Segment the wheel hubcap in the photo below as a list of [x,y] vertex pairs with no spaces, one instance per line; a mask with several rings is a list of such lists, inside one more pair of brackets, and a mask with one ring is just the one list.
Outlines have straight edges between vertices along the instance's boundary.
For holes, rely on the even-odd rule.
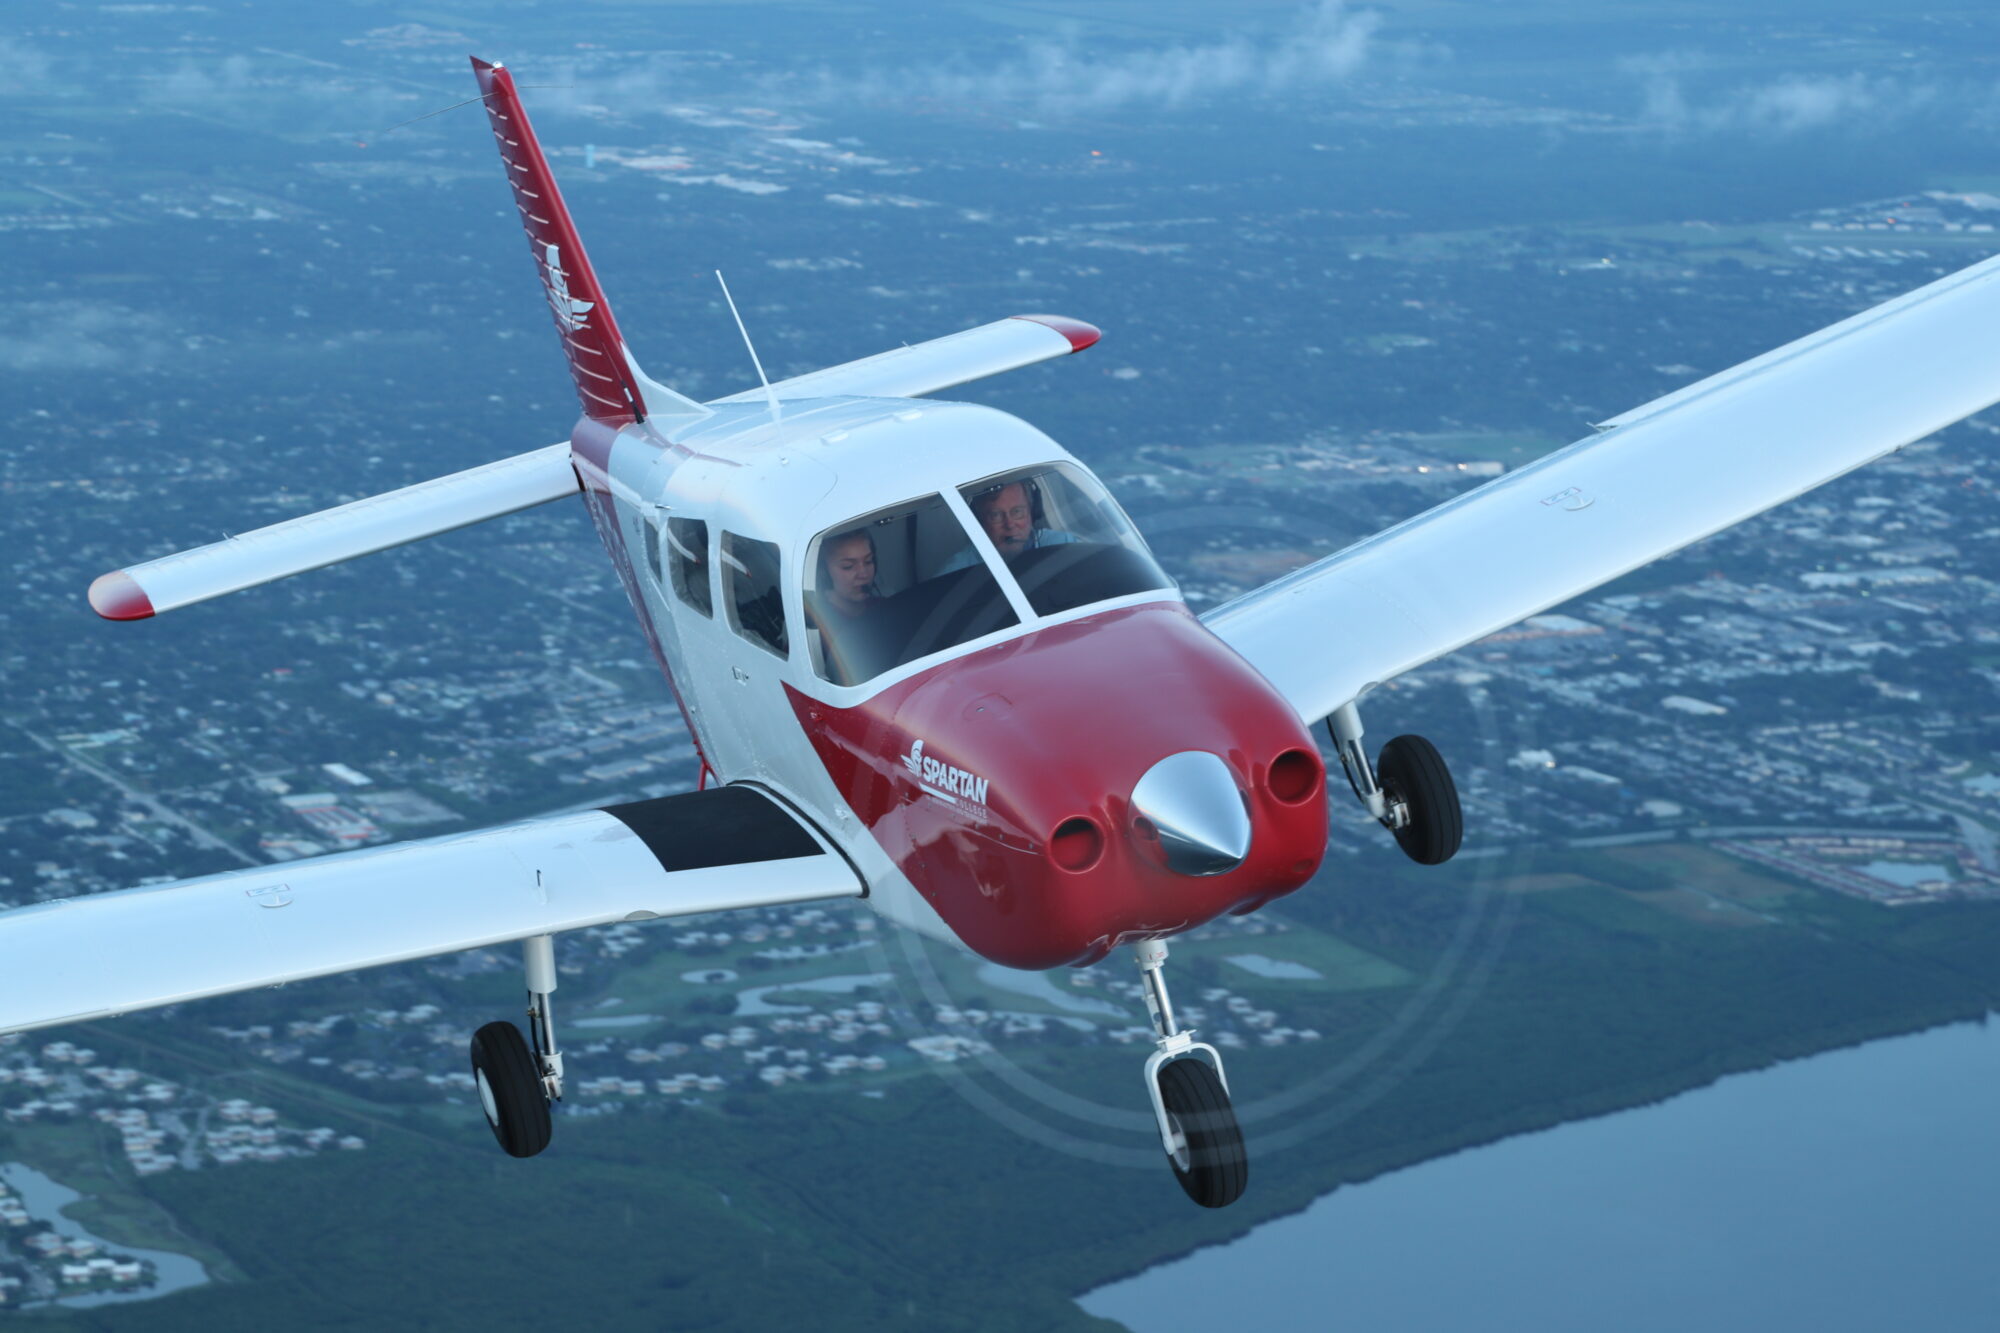
[[1171,1112],[1167,1112],[1167,1119],[1172,1137],[1173,1148],[1169,1155],[1170,1160],[1178,1171],[1186,1172],[1191,1164],[1191,1155],[1186,1134],[1179,1117]]
[[490,1125],[497,1127],[499,1123],[499,1115],[496,1100],[485,1071],[481,1069],[475,1069],[476,1087],[484,1113]]

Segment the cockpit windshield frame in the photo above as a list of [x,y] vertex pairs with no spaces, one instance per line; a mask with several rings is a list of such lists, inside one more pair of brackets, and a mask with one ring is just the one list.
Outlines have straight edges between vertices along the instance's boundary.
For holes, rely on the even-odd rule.
[[998,472],[959,487],[959,494],[978,532],[1033,613],[1030,619],[1042,620],[1099,604],[1147,594],[1178,596],[1177,584],[1163,571],[1125,512],[1096,478],[1072,462],[1056,460]]
[[821,532],[806,547],[800,582],[806,616],[809,666],[819,678],[837,686],[856,686],[976,640],[1018,629],[1025,608],[994,574],[990,561],[971,539],[963,509],[944,493],[931,493],[870,512]]
[[[939,657],[1005,638],[1041,623],[1110,606],[1179,596],[1177,586],[1159,567],[1127,516],[1095,478],[1070,460],[1056,459],[1023,466],[877,508],[824,529],[804,545],[798,570],[810,673],[826,684],[842,688],[873,687]],[[981,496],[1020,482],[1038,492],[1031,520],[1041,532],[1052,515],[1065,524],[1059,539],[1042,536],[1009,559],[975,507]],[[1025,583],[1014,574],[1017,564],[1028,574]],[[944,587],[956,575],[963,587]],[[949,514],[955,528],[937,522]],[[888,642],[869,642],[875,632]],[[976,567],[984,578],[966,576]]]

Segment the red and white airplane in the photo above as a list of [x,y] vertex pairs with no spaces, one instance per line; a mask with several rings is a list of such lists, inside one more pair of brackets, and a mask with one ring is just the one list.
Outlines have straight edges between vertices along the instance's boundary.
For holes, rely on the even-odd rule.
[[551,1017],[554,934],[609,923],[854,896],[891,921],[1017,969],[1084,966],[1129,947],[1143,972],[1158,1038],[1145,1078],[1164,1151],[1190,1197],[1213,1208],[1239,1197],[1248,1166],[1217,1053],[1176,1023],[1162,969],[1170,937],[1225,913],[1250,913],[1312,877],[1328,840],[1327,773],[1311,730],[1325,720],[1354,792],[1414,859],[1435,864],[1457,849],[1461,816],[1449,773],[1428,741],[1399,736],[1370,763],[1356,706],[1374,686],[1820,484],[2000,400],[2000,259],[1990,260],[1601,424],[1592,436],[1199,617],[1191,612],[1091,470],[1038,430],[1001,411],[928,398],[958,384],[1090,347],[1099,331],[1069,318],[1018,316],[710,402],[696,403],[647,378],[628,350],[506,70],[475,60],[474,71],[583,409],[567,442],[104,575],[88,594],[101,616],[130,621],[561,498],[581,496],[684,715],[703,767],[700,791],[463,834],[27,907],[0,914],[0,1033],[60,1024],[502,942],[523,942],[531,1034],[497,1021],[472,1037],[472,1063],[487,1116],[507,1152],[528,1157],[545,1146],[564,1068]]

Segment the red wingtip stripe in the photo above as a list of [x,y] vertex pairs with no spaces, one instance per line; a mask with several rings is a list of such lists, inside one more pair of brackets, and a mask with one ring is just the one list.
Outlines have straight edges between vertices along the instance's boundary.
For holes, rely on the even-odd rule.
[[148,596],[136,581],[125,571],[119,570],[102,575],[93,582],[88,591],[88,599],[93,611],[107,619],[124,621],[149,618],[155,615],[155,610]]
[[1019,315],[1014,318],[1043,325],[1065,336],[1070,342],[1072,352],[1081,351],[1097,343],[1103,337],[1100,329],[1086,322],[1056,315]]

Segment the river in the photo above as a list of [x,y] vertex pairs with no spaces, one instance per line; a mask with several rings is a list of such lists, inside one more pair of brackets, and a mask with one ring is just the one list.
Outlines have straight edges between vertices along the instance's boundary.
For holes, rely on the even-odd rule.
[[21,1198],[31,1216],[50,1222],[58,1234],[97,1241],[107,1252],[152,1262],[157,1280],[152,1287],[128,1291],[108,1291],[59,1297],[53,1303],[64,1307],[81,1307],[151,1299],[208,1282],[209,1276],[200,1261],[183,1254],[118,1244],[95,1234],[61,1211],[84,1196],[21,1163],[0,1164],[0,1178]]
[[1208,1333],[1218,1327],[1382,1333],[1534,1329],[1538,1333],[1682,1333],[1690,1329],[1877,1333],[1891,1327],[1987,1333],[2000,1325],[2000,1023],[1957,1025],[1841,1050],[1730,1078],[1652,1106],[1573,1123],[1420,1164],[1323,1197],[1303,1212],[1267,1223],[1240,1238],[1088,1293],[1079,1303],[1140,1333]]

